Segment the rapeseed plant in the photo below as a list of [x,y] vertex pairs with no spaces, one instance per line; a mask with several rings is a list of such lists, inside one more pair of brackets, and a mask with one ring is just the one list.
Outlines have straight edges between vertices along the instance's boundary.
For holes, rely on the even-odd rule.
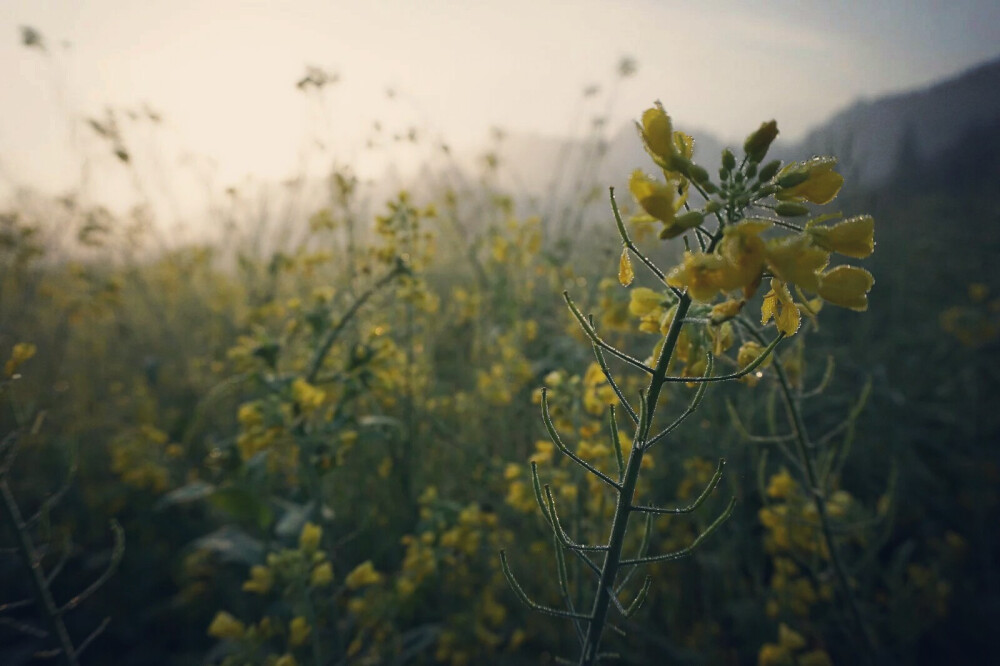
[[[829,266],[833,252],[854,258],[866,258],[874,249],[872,219],[864,216],[830,224],[839,214],[812,216],[812,205],[824,205],[835,197],[843,182],[833,158],[818,158],[782,165],[780,161],[762,162],[778,132],[775,121],[764,123],[744,143],[742,160],[726,148],[717,181],[694,161],[694,139],[674,129],[670,116],[658,105],[645,111],[637,130],[662,179],[635,171],[628,185],[642,211],[636,220],[643,226],[660,224],[660,239],[684,238],[685,250],[679,264],[664,272],[633,242],[612,194],[611,203],[622,246],[617,279],[626,289],[634,284],[636,259],[656,279],[656,288],[632,287],[629,312],[640,319],[639,330],[659,337],[650,356],[629,354],[606,341],[592,316],[583,314],[568,291],[563,294],[570,311],[593,348],[596,360],[579,384],[556,380],[539,392],[543,421],[553,446],[587,474],[586,497],[599,499],[609,494],[610,533],[604,542],[571,534],[578,521],[558,512],[554,485],[541,483],[537,462],[551,462],[551,448],[536,446],[539,457],[530,464],[531,494],[552,532],[562,609],[533,602],[513,576],[505,550],[499,554],[504,573],[517,598],[534,610],[571,621],[580,644],[579,665],[590,666],[612,655],[600,650],[612,606],[627,619],[643,604],[652,582],[649,576],[628,602],[621,601],[636,568],[688,556],[732,514],[735,498],[689,544],[669,553],[648,554],[654,522],[659,517],[693,512],[708,500],[722,478],[725,461],[720,460],[698,496],[686,507],[662,507],[641,502],[640,472],[655,444],[665,445],[700,405],[709,383],[747,379],[751,383],[772,371],[787,390],[789,379],[781,364],[771,363],[778,345],[799,331],[803,317],[814,318],[824,303],[864,311],[874,279],[866,269],[849,265]],[[830,529],[832,505],[819,481],[797,405],[789,395],[788,408],[795,425],[809,505],[815,508],[841,591],[861,623]],[[586,412],[607,415],[609,446],[581,442],[574,451],[566,442],[568,424],[556,407],[567,390],[582,394]],[[683,383],[693,391],[688,404],[669,424],[657,426],[664,388]],[[567,553],[595,585],[588,600],[571,588]],[[513,482],[507,502],[523,509],[528,492],[520,470],[509,466],[506,473]],[[647,378],[646,388],[632,391],[629,376],[612,372],[610,361]],[[743,314],[766,280],[767,289],[760,302],[760,327]],[[632,544],[626,539],[633,514],[646,519],[641,542]],[[787,496],[790,482],[778,478],[774,492]],[[733,372],[716,373],[717,363],[734,366]],[[595,462],[599,458],[613,458],[614,469]],[[632,438],[625,437],[620,420],[631,425]],[[740,340],[735,360],[725,355]],[[589,612],[578,606],[590,602]]]

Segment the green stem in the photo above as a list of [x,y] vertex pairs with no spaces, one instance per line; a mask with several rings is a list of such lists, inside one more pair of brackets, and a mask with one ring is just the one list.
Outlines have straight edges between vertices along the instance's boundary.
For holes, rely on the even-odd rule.
[[591,666],[595,664],[611,601],[611,595],[619,570],[628,522],[633,509],[633,500],[645,449],[644,444],[649,434],[656,405],[665,380],[667,369],[677,342],[686,315],[691,303],[690,297],[684,293],[679,302],[644,397],[645,407],[642,411],[617,500],[607,552],[601,574],[598,589],[579,662],[580,666]]
[[809,454],[811,447],[807,430],[799,407],[793,395],[791,386],[786,374],[780,363],[773,363],[782,391],[782,396],[792,427],[797,451],[809,485],[809,491],[816,509],[824,541],[828,551],[842,599],[849,610],[852,621],[864,645],[866,658],[871,663],[874,653],[874,643],[861,616],[855,597],[851,590],[849,580],[834,537],[823,490],[819,484],[812,458]]
[[16,501],[5,479],[0,479],[0,494],[2,498],[3,513],[16,532],[18,539],[18,551],[22,560],[29,570],[31,582],[36,600],[47,619],[60,649],[64,662],[69,666],[79,666],[76,652],[59,610],[49,588],[40,558],[35,548]]

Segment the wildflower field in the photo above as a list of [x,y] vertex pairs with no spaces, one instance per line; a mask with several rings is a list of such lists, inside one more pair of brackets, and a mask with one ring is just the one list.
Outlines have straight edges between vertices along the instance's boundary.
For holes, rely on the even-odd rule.
[[[851,188],[835,155],[773,158],[780,122],[747,119],[747,141],[710,156],[671,121],[668,97],[633,114],[646,155],[618,191],[586,179],[556,205],[527,199],[504,182],[504,162],[487,158],[474,175],[442,170],[415,187],[375,200],[378,189],[341,164],[325,178],[321,205],[280,214],[235,191],[212,213],[226,240],[169,242],[146,211],[118,215],[85,196],[21,193],[0,208],[0,500],[0,662],[145,665],[522,664],[742,664],[778,665],[982,663],[998,613],[998,338],[999,328],[997,164],[963,172],[961,154],[930,166],[904,165],[879,189]],[[94,121],[113,170],[134,169],[126,131]]]

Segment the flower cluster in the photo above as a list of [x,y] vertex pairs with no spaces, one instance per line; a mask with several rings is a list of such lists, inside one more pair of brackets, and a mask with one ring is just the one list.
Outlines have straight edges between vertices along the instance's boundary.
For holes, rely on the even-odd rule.
[[[868,215],[833,222],[838,215],[822,215],[798,224],[790,220],[810,215],[810,205],[828,204],[837,194],[844,180],[834,169],[836,159],[824,157],[784,165],[777,160],[761,164],[778,131],[775,122],[765,123],[746,140],[742,163],[728,149],[724,151],[719,183],[714,183],[705,170],[692,162],[694,141],[681,131],[674,131],[670,118],[659,105],[644,112],[639,130],[647,151],[661,169],[664,182],[636,171],[628,186],[644,212],[638,221],[660,221],[662,239],[692,233],[699,241],[701,250],[686,250],[681,262],[664,276],[667,286],[685,290],[697,303],[711,303],[721,296],[727,300],[712,314],[721,319],[734,316],[756,292],[766,277],[770,282],[761,307],[762,324],[773,319],[779,332],[791,336],[799,329],[801,313],[814,314],[822,302],[856,310],[867,310],[867,296],[875,280],[866,269],[848,265],[829,266],[832,253],[859,259],[869,256],[874,248],[874,222]],[[697,190],[704,200],[701,207],[691,207],[691,189]],[[630,283],[626,247],[621,274],[623,283]],[[714,231],[707,226],[712,219],[719,224]]]

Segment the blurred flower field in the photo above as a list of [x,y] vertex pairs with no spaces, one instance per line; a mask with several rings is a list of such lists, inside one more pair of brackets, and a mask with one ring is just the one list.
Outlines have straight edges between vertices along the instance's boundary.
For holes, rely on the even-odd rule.
[[[23,193],[0,212],[0,353],[3,357],[0,469],[7,511],[0,532],[0,663],[24,665],[48,650],[68,663],[268,665],[389,664],[542,664],[580,657],[571,622],[531,612],[509,585],[498,552],[507,552],[521,588],[542,606],[590,605],[590,573],[546,522],[557,502],[564,531],[581,544],[608,542],[616,497],[574,457],[610,478],[618,474],[635,437],[619,395],[637,399],[641,376],[613,357],[617,386],[594,355],[593,332],[646,367],[655,365],[684,293],[693,300],[668,370],[680,380],[663,384],[654,433],[668,426],[698,395],[696,412],[641,459],[636,501],[694,511],[629,523],[626,551],[671,552],[698,545],[687,557],[651,563],[642,606],[626,619],[613,611],[601,648],[616,654],[601,663],[791,665],[936,663],[979,654],[996,611],[997,421],[999,286],[987,268],[997,235],[968,221],[997,200],[895,184],[835,200],[843,181],[832,158],[768,164],[764,157],[778,129],[767,123],[721,158],[723,174],[702,174],[697,140],[673,129],[664,110],[636,114],[650,158],[617,196],[622,237],[603,183],[586,183],[561,218],[499,183],[502,163],[378,201],[347,166],[329,173],[323,206],[294,213],[286,226],[261,229],[237,193],[219,216],[230,228],[225,242],[163,243],[157,225],[141,212],[119,215],[84,199]],[[761,211],[721,220],[715,237],[701,226],[720,213],[707,182],[734,202],[745,191],[776,198]],[[925,238],[923,276],[905,257],[916,235],[941,231],[947,219],[963,230]],[[25,535],[41,569],[33,578],[24,565]],[[714,368],[736,380],[701,391]],[[643,585],[637,576],[615,600],[625,605]],[[130,169],[127,147],[116,140],[117,168]],[[646,270],[639,255],[666,268],[660,278]],[[807,449],[795,449],[801,427],[813,434]],[[548,420],[573,458],[549,438]]]

